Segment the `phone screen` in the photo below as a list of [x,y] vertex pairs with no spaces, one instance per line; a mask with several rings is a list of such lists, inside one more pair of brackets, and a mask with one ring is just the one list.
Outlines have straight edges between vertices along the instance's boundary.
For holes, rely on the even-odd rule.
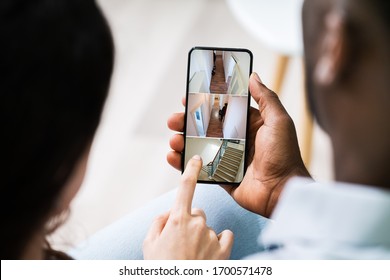
[[253,57],[251,52],[245,49],[194,47],[189,53],[188,63],[187,86],[184,133],[185,145],[182,159],[183,171],[189,159],[196,155],[200,155],[203,160],[203,166],[197,182],[206,183],[237,184],[241,182],[246,170],[246,156],[247,122],[250,103],[250,95],[248,89]]

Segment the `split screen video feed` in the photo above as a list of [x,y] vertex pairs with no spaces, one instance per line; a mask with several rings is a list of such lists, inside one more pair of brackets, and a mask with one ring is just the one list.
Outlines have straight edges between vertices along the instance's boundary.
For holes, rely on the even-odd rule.
[[249,53],[244,51],[230,51],[195,49],[191,53],[190,59],[188,92],[187,99],[186,138],[185,159],[185,166],[191,157],[197,154],[203,158],[203,166],[198,180],[202,182],[224,183],[241,183],[244,173],[247,118],[249,101],[248,88],[251,57]]

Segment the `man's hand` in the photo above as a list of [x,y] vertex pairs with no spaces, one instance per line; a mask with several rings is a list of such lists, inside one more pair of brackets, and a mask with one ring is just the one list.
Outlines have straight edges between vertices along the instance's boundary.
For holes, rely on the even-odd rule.
[[[266,217],[269,217],[277,203],[280,194],[287,180],[294,176],[310,176],[302,160],[299,149],[295,128],[293,122],[280,101],[277,95],[266,87],[261,81],[257,74],[251,74],[249,86],[251,94],[254,99],[259,106],[259,111],[251,107],[249,119],[249,136],[247,140],[247,144],[249,149],[248,167],[242,182],[238,187],[227,186],[223,186],[242,207]],[[167,160],[175,169],[180,169],[181,163],[181,154],[184,148],[184,139],[182,134],[176,134],[171,138],[170,145],[173,150],[167,156]],[[184,125],[184,113],[177,113],[168,118],[168,127],[175,131],[182,132]]]
[[192,202],[196,184],[202,165],[202,161],[199,156],[196,156],[188,162],[186,169],[181,178],[181,184],[177,194],[176,200],[170,212],[166,213],[155,219],[144,242],[144,259],[151,259],[228,259],[230,254],[233,243],[233,233],[227,229],[218,235],[210,228],[206,224],[206,217],[204,212],[199,209],[192,209]]

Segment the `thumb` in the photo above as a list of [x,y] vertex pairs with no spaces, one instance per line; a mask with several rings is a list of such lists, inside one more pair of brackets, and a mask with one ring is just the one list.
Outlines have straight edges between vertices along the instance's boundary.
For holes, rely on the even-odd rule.
[[266,87],[262,82],[258,75],[254,71],[250,77],[249,87],[251,95],[259,106],[259,111],[264,122],[264,123],[268,123],[275,119],[275,118],[279,117],[283,115],[288,115],[285,109],[281,103],[276,93]]
[[222,252],[221,258],[224,259],[228,259],[230,256],[232,248],[234,241],[234,235],[232,231],[228,230],[225,230],[218,234],[218,237],[221,249],[221,254]]

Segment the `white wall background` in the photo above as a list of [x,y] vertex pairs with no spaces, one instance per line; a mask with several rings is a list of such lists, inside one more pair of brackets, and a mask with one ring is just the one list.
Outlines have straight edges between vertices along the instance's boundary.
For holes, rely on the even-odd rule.
[[234,66],[235,63],[231,56],[232,53],[229,51],[225,51],[227,52],[223,52],[223,56],[222,57],[223,59],[225,79],[225,82],[228,82],[229,76],[232,76],[232,73]]
[[204,131],[206,133],[209,125],[210,119],[210,115],[212,108],[211,101],[212,97],[210,94],[200,93],[194,93],[189,95],[188,100],[188,108],[189,114],[187,118],[187,135],[192,136],[199,136],[197,131],[195,127],[196,127],[195,119],[194,118],[193,113],[197,108],[201,108]]
[[186,149],[185,158],[185,162],[187,163],[189,159],[193,157],[195,155],[199,155],[202,157],[203,161],[203,165],[206,165],[213,160],[219,149],[222,143],[222,141],[218,139],[206,138],[187,138],[188,145],[188,149]]
[[213,96],[209,94],[205,93],[207,94],[204,94],[204,102],[202,105],[203,123],[205,131],[206,134],[209,126],[211,115],[211,109],[212,111],[211,103]]
[[197,72],[203,72],[204,74],[204,89],[204,93],[208,93],[211,91],[209,90],[210,86],[212,77],[213,61],[213,53],[212,51],[204,50],[192,50],[191,55],[190,74],[189,78],[193,77],[193,75]]
[[229,98],[228,105],[224,121],[223,128],[224,138],[245,139],[246,133],[246,116],[248,100],[248,96],[238,96],[230,95]]
[[[247,85],[244,87],[247,88],[248,87],[250,72],[249,74],[250,68],[250,56],[248,53],[244,52],[223,52],[224,69],[226,82],[228,82],[229,76],[232,76],[232,72],[234,67],[236,63],[235,61],[236,59],[238,67],[240,75],[241,76],[239,76],[241,80],[243,85]],[[232,59],[232,56],[234,56],[235,60]]]
[[249,54],[241,52],[234,52],[234,56],[237,58],[240,74],[240,78],[241,78],[244,85],[249,85],[249,78],[250,72],[249,74],[250,64],[250,58]]

